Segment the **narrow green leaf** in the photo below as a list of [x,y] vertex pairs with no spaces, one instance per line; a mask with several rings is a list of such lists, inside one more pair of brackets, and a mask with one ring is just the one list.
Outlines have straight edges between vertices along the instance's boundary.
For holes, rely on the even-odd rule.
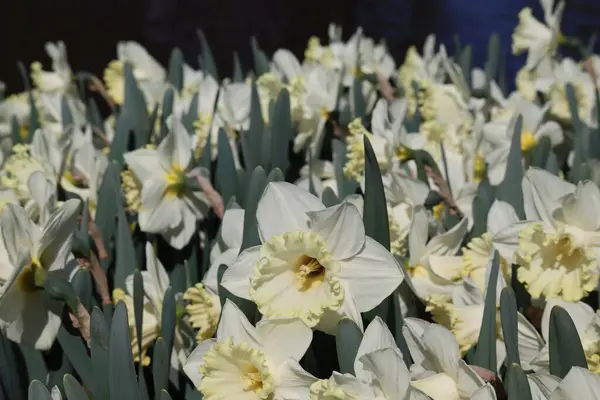
[[571,122],[573,129],[575,135],[582,135],[584,128],[583,121],[581,121],[579,111],[579,107],[576,98],[575,89],[571,83],[567,83],[565,86],[565,93],[567,100],[568,105],[571,116]]
[[258,204],[258,202],[263,193],[267,183],[265,172],[262,167],[256,167],[254,170],[250,179],[249,188],[247,193],[243,233],[242,245],[240,249],[240,253],[247,248],[261,244],[258,232],[256,217],[256,211]]
[[79,269],[72,278],[71,283],[76,294],[82,304],[88,311],[92,309],[93,296],[94,290],[93,285],[92,278],[88,269]]
[[104,120],[96,102],[91,96],[88,100],[86,110],[86,116],[88,123],[94,127],[104,130]]
[[114,282],[115,287],[124,289],[126,277],[132,274],[138,266],[134,250],[134,245],[128,221],[122,204],[118,202],[117,207],[117,214],[118,222],[116,240],[116,256]]
[[499,59],[500,55],[500,39],[498,33],[493,33],[490,37],[488,43],[487,61],[485,67],[485,71],[489,82],[490,81],[497,81]]
[[551,309],[549,328],[549,341],[548,339],[550,364],[549,370],[551,374],[563,379],[573,366],[581,367],[587,369],[587,363],[584,351],[581,343],[581,339],[573,322],[568,312],[560,306],[555,306]]
[[20,129],[20,125],[16,116],[13,115],[11,119],[11,136],[13,144],[13,146],[22,142],[21,134]]
[[323,191],[321,197],[321,199],[323,203],[326,207],[329,207],[334,206],[340,204],[340,200],[339,199],[335,193],[330,187],[326,187]]
[[530,164],[532,167],[545,168],[549,155],[552,150],[552,146],[549,138],[543,135],[539,140],[536,146],[533,150],[531,156],[531,162]]
[[363,94],[362,87],[362,79],[358,77],[354,79],[352,87],[353,117],[356,118],[361,118],[366,116],[367,110],[366,111],[367,106],[366,101]]
[[85,391],[79,382],[70,374],[66,374],[63,379],[63,383],[66,396],[68,400],[88,400],[89,398]]
[[216,65],[213,54],[210,47],[208,42],[202,30],[198,29],[197,33],[201,42],[202,50],[201,56],[203,62],[201,66],[204,72],[210,74],[217,82],[221,82],[218,74]]
[[[28,380],[33,380],[35,379],[45,381],[49,372],[42,352],[36,350],[32,347],[24,345],[19,345],[20,350],[26,365],[27,372],[27,376]],[[7,362],[8,360],[3,361]]]
[[69,307],[71,312],[77,315],[78,303],[77,295],[67,277],[60,271],[49,272],[46,276],[43,286],[46,293],[52,298],[65,303]]
[[22,390],[18,369],[14,367],[17,363],[17,359],[15,354],[13,342],[6,338],[4,334],[0,332],[0,359],[3,362],[0,362],[0,396],[3,388],[8,399],[22,399],[24,394]]
[[109,382],[108,378],[109,366],[109,328],[106,323],[105,317],[98,307],[96,307],[92,310],[90,327],[91,331],[90,338],[90,348],[93,374],[95,378],[94,382],[93,391],[96,395],[98,399],[109,399]]
[[64,132],[69,132],[73,127],[74,122],[67,97],[64,94],[61,98],[61,120]]
[[162,390],[159,394],[159,399],[157,400],[172,400],[172,398],[166,390]]
[[126,305],[123,301],[119,301],[115,309],[111,326],[109,353],[109,390],[111,399],[117,399],[140,400],[137,379],[132,356],[131,343]]
[[103,177],[101,185],[99,189],[95,221],[107,250],[110,254],[110,247],[116,234],[117,220],[117,204],[121,201],[120,196],[115,195],[121,191],[120,182],[120,168],[118,164],[114,163],[109,163]]
[[489,211],[495,199],[495,194],[486,176],[478,187],[477,193],[473,201],[473,218],[474,222],[471,237],[477,237],[487,232],[487,222]]
[[159,393],[162,390],[168,388],[168,383],[170,367],[170,363],[168,346],[162,337],[159,337],[156,341],[154,345],[152,363],[153,381],[155,393]]
[[525,219],[524,205],[523,200],[523,194],[521,184],[524,174],[522,163],[521,136],[523,124],[523,120],[520,114],[514,124],[512,139],[508,159],[505,176],[497,191],[497,199],[504,201],[512,205],[521,220]]
[[183,54],[179,48],[175,47],[172,51],[169,59],[168,72],[168,80],[179,93],[183,89],[184,81],[183,64],[184,66],[184,58]]
[[94,387],[95,378],[91,360],[88,356],[86,347],[82,339],[79,335],[75,336],[68,332],[64,326],[61,327],[58,332],[57,339],[61,347],[78,374],[85,386],[92,388]]
[[234,82],[238,83],[243,82],[244,78],[243,76],[243,72],[238,53],[234,51],[233,56],[234,63],[233,82]]
[[109,160],[110,160],[119,164],[121,170],[124,167],[124,161],[123,154],[128,151],[130,142],[132,137],[131,135],[134,130],[132,112],[124,108],[123,107],[117,118],[115,129],[115,134],[110,145]]
[[35,101],[32,92],[29,92],[29,104],[30,108],[29,121],[29,131],[27,139],[27,142],[30,143],[32,142],[35,132],[41,127],[40,118],[39,112],[35,104]]
[[526,375],[519,364],[512,364],[508,366],[507,377],[507,383],[506,387],[508,396],[509,399],[526,400],[532,400],[531,389]]
[[502,330],[507,354],[507,364],[510,365],[514,363],[520,364],[520,358],[518,350],[518,326],[517,303],[514,291],[509,285],[502,290],[500,301],[500,310]]
[[254,70],[257,77],[259,77],[265,73],[269,72],[270,66],[269,60],[263,51],[259,47],[258,43],[254,35],[251,39],[251,45],[254,61]]
[[497,373],[496,350],[496,293],[499,271],[499,266],[500,260],[498,252],[495,251],[491,266],[491,270],[487,288],[483,317],[476,350],[474,355],[473,364]]
[[168,88],[164,94],[162,105],[161,118],[161,129],[159,137],[157,141],[159,143],[168,135],[169,131],[167,124],[167,119],[171,116],[173,109],[175,98],[175,93],[172,88]]
[[255,80],[253,81],[251,90],[250,123],[249,131],[241,136],[243,153],[246,170],[251,171],[260,164],[261,149],[261,145],[265,124],[262,115],[260,100]]
[[176,303],[174,290],[170,287],[168,287],[164,295],[161,318],[161,337],[164,339],[170,359],[174,342],[175,329],[177,322]]
[[137,339],[138,354],[142,355],[142,335],[143,323],[144,301],[144,293],[143,280],[142,275],[139,269],[136,269],[133,276],[133,295],[135,326],[135,331]]
[[285,180],[283,172],[278,168],[274,168],[276,169],[271,170],[267,177],[267,182],[284,182]]
[[338,186],[338,192],[340,200],[344,200],[348,195],[355,194],[360,185],[356,181],[346,178],[343,169],[347,161],[347,153],[346,146],[340,139],[332,139],[333,159],[336,181]]
[[390,250],[390,242],[389,225],[385,195],[381,174],[377,159],[369,140],[365,134],[364,138],[365,162],[365,186],[364,201],[363,220],[366,235],[374,239],[388,250]]
[[38,380],[34,380],[29,384],[28,395],[28,400],[53,400],[48,390],[43,383]]
[[289,164],[289,145],[294,133],[292,123],[290,107],[290,97],[287,89],[282,89],[275,103],[273,115],[271,115],[271,152],[270,163],[271,169],[278,168],[285,172]]
[[472,59],[472,48],[468,44],[463,50],[460,57],[459,62],[464,78],[468,88],[470,89],[472,88],[471,81]]
[[228,204],[231,199],[237,195],[238,189],[238,184],[237,179],[231,179],[237,176],[237,172],[230,144],[227,136],[224,130],[220,127],[218,135],[218,155],[215,176],[217,189],[222,196],[224,204]]
[[29,92],[31,89],[31,83],[30,83],[28,71],[23,62],[19,60],[18,62],[17,60],[17,67],[21,76],[25,92]]
[[338,324],[336,336],[336,346],[339,364],[341,373],[355,374],[354,368],[354,364],[358,350],[363,337],[363,334],[355,322],[348,318],[342,318]]
[[188,133],[192,134],[195,130],[194,126],[194,122],[198,119],[199,95],[199,90],[193,96],[188,109],[182,116],[181,120]]
[[[407,117],[404,122],[404,125],[408,133],[412,133],[419,132],[420,125],[421,121],[421,117],[420,112],[417,106],[411,118]],[[420,86],[418,82],[413,80],[411,86],[413,92],[416,97],[420,91]]]

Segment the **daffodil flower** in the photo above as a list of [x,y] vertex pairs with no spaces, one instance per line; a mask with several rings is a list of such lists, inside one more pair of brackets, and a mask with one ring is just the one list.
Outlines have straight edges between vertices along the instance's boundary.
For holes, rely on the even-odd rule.
[[187,180],[195,173],[202,173],[202,171],[193,169],[190,138],[185,128],[177,118],[171,118],[171,131],[159,145],[157,149],[140,149],[124,154],[125,161],[142,185],[141,194],[141,208],[138,215],[139,226],[145,232],[161,234],[170,245],[177,249],[181,249],[188,243],[196,229],[196,221],[208,212],[208,201],[203,193],[190,188]]
[[44,71],[40,62],[34,62],[31,67],[31,74],[32,80],[37,89],[43,92],[53,92],[64,93],[72,88],[72,73],[68,61],[65,42],[59,41],[55,43],[49,42],[45,44],[45,51],[52,60],[52,71]]
[[312,331],[299,318],[282,318],[260,321],[254,328],[246,317],[231,301],[227,300],[225,304],[215,339],[208,339],[200,343],[187,359],[183,367],[184,372],[207,400],[226,398],[245,400],[256,400],[271,399],[280,400],[293,398],[304,399],[308,398],[308,384],[303,384],[303,381],[313,382],[313,378],[301,368],[298,362],[304,354],[312,339]]
[[546,95],[551,104],[550,111],[551,115],[563,123],[570,124],[572,119],[566,92],[566,84],[572,85],[580,119],[589,125],[592,124],[593,111],[595,106],[594,82],[591,76],[571,59],[565,57],[560,64],[553,69],[553,75],[548,86],[548,91]]
[[559,1],[555,8],[556,0],[540,0],[544,13],[544,24],[533,16],[531,8],[527,7],[523,8],[519,14],[519,23],[513,34],[512,50],[513,54],[518,55],[527,50],[528,54],[526,68],[531,69],[535,68],[543,58],[554,55],[559,45],[564,38],[560,30],[560,25],[565,4],[563,0]]
[[[312,160],[312,165],[305,164],[300,170],[300,177],[295,184],[301,188],[308,191],[310,187],[310,183],[309,180],[312,179],[312,182],[315,192],[320,197],[325,188],[330,188],[337,196],[338,184],[335,175],[335,168],[332,162],[325,160]],[[312,177],[309,174],[312,169]]]
[[563,132],[559,124],[554,121],[543,122],[550,104],[540,107],[533,103],[522,100],[514,103],[515,110],[506,110],[505,114],[487,123],[484,127],[484,139],[492,145],[493,149],[485,157],[488,164],[487,173],[491,184],[498,185],[504,178],[515,124],[518,116],[522,116],[521,145],[521,151],[526,154],[534,149],[542,138],[548,138],[552,147],[559,145],[563,140]]
[[572,367],[565,377],[560,383],[556,389],[551,395],[550,400],[594,400],[600,397],[600,377],[596,374],[582,367]]
[[243,230],[245,215],[245,210],[237,208],[231,208],[225,211],[217,238],[211,250],[210,255],[211,269],[217,268],[222,264],[229,266],[235,262],[240,251],[243,239]]
[[354,205],[347,202],[326,209],[318,198],[292,184],[281,182],[274,182],[268,184],[258,204],[257,213],[258,228],[262,244],[248,249],[241,253],[235,263],[225,272],[222,283],[224,287],[237,296],[254,301],[265,318],[298,317],[308,325],[332,333],[341,316],[346,315],[362,325],[359,313],[373,309],[402,283],[403,274],[397,262],[389,252],[374,240],[366,236],[360,214]]
[[396,67],[393,59],[383,44],[375,45],[373,39],[365,37],[360,27],[345,44],[343,48],[342,59],[344,63],[345,71],[343,83],[346,87],[350,87],[356,77],[365,74],[372,74],[379,73],[386,79],[390,78]]
[[[11,269],[10,274],[3,281],[0,290],[0,322],[7,337],[15,342],[33,346],[40,350],[48,350],[52,345],[60,327],[63,304],[53,299],[40,287],[47,274],[64,269],[70,251],[73,234],[77,226],[81,201],[73,199],[67,201],[53,213],[46,224],[42,228],[31,221],[23,208],[10,204],[6,205],[0,217],[0,224],[5,249]],[[9,266],[3,264],[3,269]]]
[[220,299],[218,293],[218,282],[217,277],[218,267],[222,264],[213,264],[203,277],[202,282],[188,288],[184,294],[184,300],[187,300],[186,311],[189,317],[187,320],[194,329],[198,329],[196,339],[200,342],[213,336],[217,328],[221,311]]
[[460,357],[458,342],[452,333],[442,326],[413,318],[406,318],[403,333],[408,345],[411,356],[414,362],[410,369],[411,377],[411,385],[424,393],[434,400],[450,400],[469,399],[484,383],[474,370],[469,367]]
[[519,281],[523,283],[533,298],[550,298],[558,296],[567,301],[577,301],[596,288],[598,277],[598,262],[600,251],[597,240],[600,223],[594,216],[600,202],[600,189],[591,181],[581,182],[576,186],[561,179],[546,171],[536,168],[530,168],[526,173],[522,183],[526,221],[521,221],[511,224],[496,235],[494,245],[508,262],[520,264],[517,271]]
[[31,195],[31,199],[27,201],[24,207],[30,219],[40,225],[44,225],[59,205],[57,198],[56,185],[47,179],[41,171],[34,171],[30,176],[28,180],[28,185]]
[[[80,130],[82,126],[86,124],[86,112],[85,105],[77,96],[69,94],[67,95],[60,92],[40,92],[38,110],[41,114],[41,121],[43,128],[51,131],[56,135],[60,137],[64,136],[72,139],[73,131]],[[63,119],[63,98],[65,101],[72,119],[71,125],[65,127],[65,122]]]

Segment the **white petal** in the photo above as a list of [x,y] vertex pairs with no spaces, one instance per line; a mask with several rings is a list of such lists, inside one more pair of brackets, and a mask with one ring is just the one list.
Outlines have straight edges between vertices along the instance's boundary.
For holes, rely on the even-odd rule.
[[547,373],[535,373],[533,374],[528,374],[527,376],[530,387],[531,392],[532,400],[548,400],[553,392],[558,386],[560,382],[560,379],[554,376]]
[[450,230],[434,237],[427,243],[426,250],[426,254],[445,255],[455,255],[460,248],[468,227],[468,220],[464,218]]
[[231,301],[227,299],[222,311],[221,318],[217,331],[217,340],[220,341],[232,337],[234,344],[239,344],[245,342],[255,349],[261,349],[262,347],[261,339],[256,329],[248,320],[244,313]]
[[361,216],[357,208],[352,203],[344,202],[338,205],[319,211],[309,212],[307,214],[310,220],[310,230],[317,233],[326,243],[334,260],[341,260],[349,258],[360,252],[365,243],[365,231]]
[[124,159],[130,169],[135,175],[141,183],[143,183],[154,176],[158,173],[163,173],[163,168],[160,164],[156,150],[146,149],[138,149],[124,154]]
[[312,330],[298,318],[280,318],[279,319],[261,320],[256,327],[256,331],[260,339],[265,353],[270,363],[271,368],[276,369],[288,358],[298,361],[303,357],[312,340]]
[[147,242],[145,250],[146,254],[146,266],[147,270],[155,283],[162,298],[162,295],[170,285],[169,277],[164,267],[156,255],[155,255],[153,247],[151,243]]
[[495,200],[489,210],[487,222],[487,228],[488,232],[491,236],[495,236],[499,232],[510,225],[519,221],[519,219],[513,207],[508,203],[503,201]]
[[40,261],[45,268],[52,271],[64,268],[67,258],[71,251],[71,244],[73,239],[73,235],[77,227],[81,201],[77,199],[68,200],[50,216],[48,223],[44,227],[40,236],[37,252]]
[[243,209],[228,209],[224,214],[221,226],[220,234],[223,242],[227,248],[238,248],[242,245],[244,220],[245,212]]
[[533,326],[527,319],[527,318],[520,313],[518,313],[517,328],[518,326],[518,349],[521,362],[522,365],[525,370],[532,369],[530,364],[536,357],[544,346],[544,340]]
[[234,264],[229,267],[223,275],[222,284],[226,289],[236,296],[246,299],[250,299],[249,287],[250,283],[250,278],[255,266],[259,259],[260,255],[260,246],[254,246],[245,250],[239,255]]
[[477,389],[485,383],[483,381],[475,371],[471,368],[461,359],[459,361],[458,377],[458,381],[457,379],[459,394],[463,397],[471,396]]
[[369,325],[365,331],[357,352],[354,364],[355,374],[360,379],[367,381],[372,377],[369,371],[364,369],[361,362],[359,361],[362,356],[368,353],[387,348],[395,348],[396,346],[395,340],[388,328],[381,318],[377,316]]
[[405,323],[402,331],[412,358],[415,364],[420,364],[425,360],[424,347],[422,337],[426,329],[428,329],[432,324],[426,321],[416,318],[405,318]]
[[141,190],[142,209],[138,215],[140,229],[145,232],[152,233],[161,233],[171,228],[177,227],[182,222],[181,203],[178,198],[163,197],[165,185],[162,181],[148,180]]
[[364,364],[365,368],[372,372],[381,387],[386,399],[403,399],[410,389],[410,379],[409,372],[402,358],[400,351],[394,347],[387,347],[361,356],[360,361]]
[[365,245],[361,252],[350,259],[341,262],[340,278],[347,282],[361,312],[369,311],[379,304],[399,286],[403,279],[403,273],[398,263],[391,253],[373,239],[366,237]]
[[428,220],[425,208],[421,206],[416,206],[413,210],[413,216],[410,229],[409,240],[409,251],[411,262],[419,263],[426,252],[426,246],[428,234]]
[[579,367],[572,367],[569,372],[552,395],[550,400],[597,400],[600,396],[600,377],[596,374],[586,369]]
[[199,388],[200,382],[203,376],[200,371],[200,367],[203,363],[203,358],[205,353],[213,346],[218,342],[214,339],[208,339],[199,343],[197,347],[191,353],[183,365],[183,370],[186,375],[195,386],[197,388]]
[[260,235],[263,242],[268,241],[272,236],[279,235],[287,232],[302,231],[308,230],[308,217],[306,212],[311,211],[317,211],[325,208],[319,199],[308,192],[303,190],[292,184],[285,182],[271,182],[267,186],[258,204],[256,216]]
[[293,400],[308,400],[310,393],[309,387],[318,379],[313,376],[304,370],[296,360],[288,359],[280,366],[276,372],[276,380],[277,384],[275,388],[275,394],[274,398],[278,399]]
[[0,218],[0,223],[2,231],[3,240],[8,254],[9,259],[12,265],[18,265],[20,255],[25,254],[29,255],[33,246],[33,242],[37,237],[36,233],[39,234],[39,229],[29,218],[23,208],[17,205],[7,204],[4,208]]
[[554,217],[558,220],[571,225],[574,225],[586,231],[595,231],[600,229],[600,190],[596,184],[590,181],[585,181],[578,184],[574,193],[567,194],[561,201],[562,205],[554,213]]
[[470,400],[495,400],[497,399],[495,391],[495,389],[488,383],[476,390],[471,397]]
[[560,205],[559,199],[565,195],[574,192],[576,186],[565,181],[547,171],[537,168],[530,168],[526,173],[522,183],[525,212],[527,219],[543,221],[552,225],[552,212]]
[[180,119],[174,116],[170,116],[170,126],[173,137],[173,147],[172,164],[177,165],[185,169],[188,167],[192,156],[191,151],[192,146],[190,136]]
[[438,324],[432,324],[423,334],[422,340],[425,347],[425,358],[434,365],[436,372],[443,372],[458,382],[458,365],[460,357],[459,354],[458,342],[454,336],[450,331]]
[[520,231],[531,223],[530,221],[522,221],[517,223],[513,224],[499,232],[493,237],[493,245],[500,255],[502,257],[510,263],[515,263],[515,253],[518,248],[518,236]]

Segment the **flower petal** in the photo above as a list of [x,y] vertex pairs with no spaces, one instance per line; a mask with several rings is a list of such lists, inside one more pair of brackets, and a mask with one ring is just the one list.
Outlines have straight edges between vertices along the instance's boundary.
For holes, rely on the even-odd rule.
[[64,268],[67,258],[71,251],[71,245],[74,233],[77,227],[79,214],[81,203],[80,199],[71,199],[63,203],[61,207],[54,212],[50,217],[48,222],[44,227],[41,233],[36,254],[41,262],[43,267],[50,271],[52,271]]
[[195,386],[197,388],[199,388],[200,382],[203,376],[200,371],[200,367],[203,363],[203,358],[205,353],[213,346],[218,342],[214,339],[206,339],[198,344],[198,345],[192,352],[187,359],[183,365],[183,370],[186,375]]
[[438,324],[432,324],[424,332],[422,338],[423,344],[425,348],[426,360],[432,363],[435,371],[440,373],[444,373],[451,377],[453,380],[458,381],[459,358],[460,359],[458,343],[454,335],[449,330]]
[[139,149],[124,154],[123,157],[129,168],[135,175],[142,184],[147,180],[150,179],[158,173],[163,173],[164,169],[161,165],[158,158],[156,150],[148,149]]
[[224,214],[221,225],[220,235],[223,242],[227,248],[238,248],[242,246],[243,230],[245,211],[242,209],[228,209]]
[[580,228],[587,231],[595,231],[600,229],[600,190],[596,184],[590,181],[586,181],[578,184],[574,193],[567,194],[561,201],[562,205],[553,214],[554,218],[560,221]]
[[303,190],[292,184],[285,182],[271,182],[267,186],[258,204],[256,215],[260,235],[263,242],[267,241],[272,237],[276,235],[280,235],[287,232],[304,231],[308,230],[308,223],[309,219],[306,213],[309,211],[314,211],[323,210],[325,207],[318,198],[307,191]]
[[219,325],[217,329],[217,340],[220,341],[232,337],[234,344],[239,344],[245,342],[255,349],[262,349],[262,342],[258,332],[255,328],[248,320],[245,315],[231,300],[227,299],[223,308]]
[[499,200],[495,200],[489,210],[487,222],[487,228],[488,232],[493,238],[496,234],[512,224],[520,221],[513,207],[509,203]]
[[281,318],[277,319],[263,320],[256,325],[256,330],[261,341],[265,353],[270,363],[270,367],[276,369],[288,358],[298,361],[303,357],[312,340],[312,330],[303,322],[297,318]]
[[468,228],[468,220],[464,218],[450,230],[434,237],[427,243],[426,250],[426,254],[431,255],[431,254],[438,255],[455,255],[461,247],[463,240]]
[[551,396],[550,400],[595,400],[600,398],[600,376],[584,368],[578,367],[572,367],[568,374],[565,377]]
[[298,362],[292,359],[288,359],[280,365],[276,372],[276,380],[277,384],[275,388],[275,399],[298,400],[308,399],[310,394],[310,386],[318,379],[303,369]]
[[496,233],[492,240],[494,248],[498,251],[501,257],[502,257],[510,263],[515,263],[515,252],[517,251],[518,247],[519,232],[530,224],[532,221],[521,221],[511,225]]
[[350,259],[341,261],[341,268],[339,277],[348,283],[351,292],[356,301],[359,311],[363,312],[371,310],[393,292],[402,282],[404,276],[400,266],[392,254],[376,241],[366,236],[365,244],[361,252]]
[[2,231],[2,235],[6,250],[11,264],[15,266],[19,264],[19,259],[22,253],[29,255],[33,246],[34,241],[36,241],[39,234],[39,228],[29,218],[23,208],[17,205],[7,204],[4,208],[0,218],[0,224]]
[[523,179],[522,186],[525,212],[527,219],[534,220],[543,221],[551,225],[553,224],[552,212],[560,205],[559,199],[575,190],[575,185],[565,181],[549,172],[538,168],[529,168]]
[[402,358],[400,351],[395,347],[383,348],[360,356],[360,361],[366,369],[372,372],[381,387],[386,399],[404,399],[407,393],[410,389],[410,379],[409,372]]
[[387,348],[396,348],[396,341],[386,325],[381,318],[377,316],[368,326],[364,333],[363,338],[358,348],[354,364],[355,375],[360,379],[367,381],[373,378],[371,370],[363,368],[362,362],[360,360],[363,355]]
[[153,247],[151,243],[147,242],[145,247],[146,259],[146,268],[156,285],[159,292],[162,298],[162,296],[170,285],[169,277],[164,267],[154,252]]
[[250,278],[254,269],[255,265],[258,261],[260,256],[260,246],[254,246],[245,250],[240,254],[232,265],[225,272],[222,279],[222,286],[236,296],[250,300]]
[[365,244],[365,231],[361,216],[357,208],[352,203],[344,202],[340,204],[320,211],[307,212],[310,222],[310,227],[312,231],[318,233],[321,238],[327,243],[327,247],[331,252],[332,258],[336,260],[342,260],[357,255],[361,250]]

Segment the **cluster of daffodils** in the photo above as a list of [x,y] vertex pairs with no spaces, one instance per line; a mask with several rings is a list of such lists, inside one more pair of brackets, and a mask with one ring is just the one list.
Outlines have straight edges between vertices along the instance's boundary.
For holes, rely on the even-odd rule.
[[[200,70],[190,67],[176,48],[166,68],[135,42],[120,42],[102,77],[71,71],[63,42],[46,44],[51,66],[32,63],[24,92],[0,99],[0,396],[14,399],[93,399],[389,400],[600,399],[600,316],[598,309],[600,266],[600,98],[597,73],[600,58],[560,31],[564,1],[541,0],[545,19],[537,20],[528,8],[521,10],[513,35],[512,52],[528,56],[516,79],[516,92],[507,93],[500,78],[497,40],[492,38],[485,70],[470,66],[469,48],[458,48],[453,56],[430,35],[421,51],[412,47],[398,66],[383,44],[366,37],[360,29],[345,41],[338,26],[330,25],[327,40],[311,37],[302,59],[283,48],[268,57],[253,40],[254,70],[246,72],[237,64],[234,78],[220,77],[203,33]],[[565,45],[581,51],[581,60],[560,57]]]

